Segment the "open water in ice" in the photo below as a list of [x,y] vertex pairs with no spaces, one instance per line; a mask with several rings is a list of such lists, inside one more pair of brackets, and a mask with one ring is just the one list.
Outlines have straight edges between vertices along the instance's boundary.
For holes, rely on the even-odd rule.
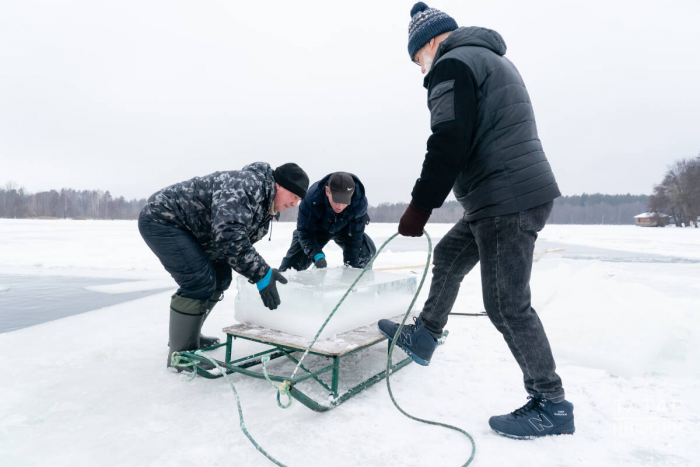
[[121,303],[144,297],[167,289],[161,289],[113,294],[90,291],[86,287],[128,282],[122,279],[108,279],[54,276],[0,275],[0,333],[7,332]]

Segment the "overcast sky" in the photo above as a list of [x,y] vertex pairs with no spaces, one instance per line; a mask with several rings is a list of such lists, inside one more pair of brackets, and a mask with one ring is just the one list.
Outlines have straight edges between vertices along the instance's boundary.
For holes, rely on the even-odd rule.
[[[292,161],[302,165],[313,181],[332,171],[354,171],[365,183],[370,203],[407,201],[420,170],[430,129],[421,70],[408,59],[407,29],[412,1],[354,1],[350,2],[258,1],[51,1],[4,1],[0,7],[0,187],[10,180],[32,192],[65,187],[110,190],[114,196],[145,197],[163,186],[219,170],[233,170],[258,160],[276,165]],[[466,1],[425,2],[453,16],[460,26],[481,26],[496,30],[505,38],[509,57],[521,71],[533,103],[541,140],[563,193],[649,193],[672,161],[700,153],[700,0]]]

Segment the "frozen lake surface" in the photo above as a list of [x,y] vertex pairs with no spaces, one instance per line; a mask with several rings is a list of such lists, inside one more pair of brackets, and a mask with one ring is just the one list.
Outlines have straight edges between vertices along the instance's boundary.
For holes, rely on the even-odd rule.
[[[536,244],[536,252],[542,252],[548,250],[565,250],[559,254],[564,258],[571,259],[596,260],[609,262],[678,263],[700,263],[700,258],[690,258],[650,252],[628,251],[611,248],[604,248],[588,245],[569,244],[549,240],[545,237],[539,238]],[[415,238],[397,237],[387,246],[386,250],[397,253],[406,252],[420,252],[425,251],[425,240],[420,240],[424,243],[419,243]],[[380,236],[373,238],[378,248],[389,236]],[[431,237],[434,246],[438,243],[442,236]],[[549,229],[554,228],[561,226],[549,226]],[[427,227],[430,234],[431,225]]]
[[[700,445],[695,441],[700,425],[700,229],[646,229],[629,226],[548,226],[540,233],[531,282],[533,305],[545,326],[567,394],[575,407],[576,435],[525,442],[509,440],[494,433],[487,425],[489,416],[509,412],[525,403],[522,375],[504,341],[488,319],[454,316],[448,320],[449,338],[435,353],[429,368],[410,365],[391,376],[393,392],[402,407],[414,415],[459,426],[473,435],[477,449],[474,465],[562,466],[690,466],[700,457]],[[16,467],[34,466],[211,465],[264,466],[269,464],[239,430],[233,394],[225,381],[197,379],[187,384],[165,369],[169,297],[174,288],[170,277],[140,238],[134,221],[72,221],[0,220],[0,296],[13,292],[7,282],[18,279],[39,284],[60,276],[80,290],[127,301],[0,334],[0,353],[9,357],[0,385],[0,464]],[[334,410],[319,415],[296,403],[288,411],[277,408],[274,390],[264,381],[234,376],[249,431],[261,445],[288,466],[463,465],[470,451],[462,436],[410,421],[393,408],[384,384],[377,384]],[[377,260],[377,269],[425,264],[426,239],[397,238]],[[341,384],[356,382],[363,376],[384,368],[387,347],[379,345],[357,354],[343,372]],[[255,247],[270,264],[277,267],[288,247],[294,224],[275,224],[272,241],[260,241]],[[483,311],[479,267],[464,279],[454,308],[458,313]],[[205,323],[205,334],[223,336],[221,329],[234,323],[234,286]],[[396,224],[371,224],[367,230],[378,246],[396,230]],[[260,344],[236,340],[233,358],[258,352]],[[342,265],[341,251],[332,244],[324,249],[330,266]],[[277,359],[267,367],[271,373],[288,376],[293,368]],[[427,225],[436,243],[452,226],[443,224]],[[288,442],[290,432],[303,433],[303,441]],[[415,304],[420,309],[427,296],[427,285]],[[408,268],[401,273],[420,273],[422,268]],[[324,362],[305,360],[311,368]],[[0,317],[9,313],[3,301]]]
[[[175,282],[164,279],[157,281],[137,281],[136,279],[125,282],[117,278],[60,276],[45,275],[43,270],[41,275],[22,275],[0,274],[0,333],[10,331],[85,312],[141,298],[164,290],[177,288]],[[570,244],[550,241],[545,238],[537,240],[536,252],[540,255],[545,251],[562,250],[552,254],[568,259],[626,263],[675,263],[696,264],[700,263],[700,259],[647,252],[628,251],[584,245]],[[412,253],[423,254],[427,245],[424,239],[397,237],[387,246],[386,251],[392,253]],[[379,247],[389,236],[381,234],[374,237],[375,242]],[[435,246],[440,240],[445,226],[441,225],[437,235],[432,239]],[[136,284],[148,282],[146,287],[128,287],[129,283]],[[101,285],[114,285],[123,287],[102,289],[95,287]],[[335,245],[330,245],[327,249],[339,251]],[[115,223],[119,228],[124,225]],[[120,270],[118,275],[124,274]]]
[[[107,279],[90,277],[15,275],[0,274],[0,315],[0,333],[11,331],[137,299],[162,291],[177,288],[173,280],[169,286],[165,280],[145,290],[110,293],[90,289],[100,285],[119,285],[139,282],[137,281],[124,282],[117,279]],[[556,253],[567,259],[628,263],[675,263],[698,264],[700,260],[654,254],[648,253],[644,254],[586,246],[564,244],[539,240],[537,244],[537,250],[540,254],[545,251],[564,250]],[[397,238],[389,250],[396,252],[420,252],[414,240]]]
[[[143,291],[133,286],[146,281],[111,279],[107,278],[37,275],[18,275],[0,274],[0,316],[0,333],[10,331],[77,314],[141,298],[165,290],[177,288],[173,281],[162,280],[150,283]],[[687,258],[660,254],[624,251],[584,245],[568,244],[539,239],[536,246],[536,252],[541,255],[545,251],[564,250],[553,253],[567,259],[628,263],[678,263],[695,264],[700,263],[700,259]],[[425,241],[401,237],[397,237],[388,245],[386,251],[394,253],[420,253],[424,251]],[[105,288],[94,287],[101,285],[111,285],[122,286],[120,290]],[[381,244],[389,237],[380,235],[375,238],[375,243]],[[441,234],[432,239],[435,245],[441,238]],[[329,249],[337,250],[334,244]]]

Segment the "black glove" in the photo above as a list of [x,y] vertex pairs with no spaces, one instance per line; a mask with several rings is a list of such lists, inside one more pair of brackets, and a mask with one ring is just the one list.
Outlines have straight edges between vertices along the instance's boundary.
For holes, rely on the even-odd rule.
[[417,207],[412,201],[401,218],[398,229],[401,236],[418,237],[423,236],[423,231],[426,224],[431,215],[432,211],[426,211]]
[[275,310],[281,303],[278,291],[277,292],[276,281],[285,284],[289,281],[276,269],[272,269],[269,284],[263,289],[259,291],[263,302],[266,307],[271,310]]
[[320,269],[325,268],[327,267],[327,263],[326,259],[322,257],[315,261],[315,266]]

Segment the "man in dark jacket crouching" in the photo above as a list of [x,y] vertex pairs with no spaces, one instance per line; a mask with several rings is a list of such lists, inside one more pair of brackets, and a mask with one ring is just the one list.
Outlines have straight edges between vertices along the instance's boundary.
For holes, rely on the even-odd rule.
[[297,228],[294,232],[291,245],[279,269],[281,272],[288,269],[305,270],[313,263],[319,268],[326,268],[327,262],[323,248],[331,239],[343,249],[343,260],[345,265],[355,268],[364,268],[377,251],[372,239],[363,231],[370,220],[367,211],[368,204],[363,185],[355,175],[343,172],[337,172],[328,175],[312,185],[307,195],[300,203],[297,222]]
[[[464,217],[442,239],[435,248],[433,275],[429,295],[416,324],[405,326],[395,342],[423,366],[429,363],[456,299],[463,277],[480,262],[483,301],[490,320],[502,335],[523,373],[524,386],[530,399],[526,405],[509,414],[491,417],[489,424],[498,433],[517,438],[574,433],[573,405],[567,401],[545,330],[531,303],[529,286],[535,240],[550,214],[554,200],[560,193],[538,136],[533,109],[524,83],[517,69],[505,56],[506,44],[498,32],[478,27],[459,27],[450,16],[419,1],[412,9],[409,30],[409,57],[423,69],[432,134],[427,141],[427,151],[420,176],[413,189],[412,200],[400,221],[399,234],[420,237],[433,209],[440,207],[451,189],[465,210]],[[393,339],[399,325],[387,320],[379,321],[381,332]]]
[[246,166],[240,170],[214,173],[170,186],[153,194],[139,216],[138,228],[145,241],[180,287],[172,297],[170,311],[168,367],[173,352],[207,347],[217,343],[218,339],[201,335],[201,326],[232,281],[232,269],[257,286],[265,306],[273,310],[281,304],[275,282],[287,283],[286,279],[275,269],[271,268],[252,245],[266,236],[271,220],[285,210],[296,205],[306,194],[309,183],[308,175],[294,163],[285,164],[274,170],[266,163],[258,162]]

